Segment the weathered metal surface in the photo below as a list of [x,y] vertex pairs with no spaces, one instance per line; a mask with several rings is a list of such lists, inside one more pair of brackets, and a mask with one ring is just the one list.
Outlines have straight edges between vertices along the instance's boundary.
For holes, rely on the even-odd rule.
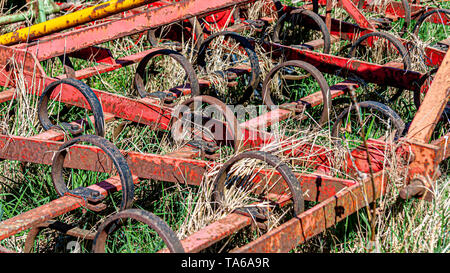
[[[235,164],[244,159],[256,159],[264,162],[277,170],[282,178],[285,186],[281,186],[281,191],[275,193],[284,194],[288,194],[293,204],[293,209],[296,215],[300,214],[304,209],[304,199],[302,190],[299,182],[292,171],[289,166],[274,155],[270,153],[261,151],[248,151],[239,154],[233,157],[223,164],[219,170],[216,178],[213,183],[212,202],[213,206],[217,209],[224,202],[225,196],[225,185],[229,180],[228,173]],[[273,192],[275,187],[281,184],[277,180],[276,185],[268,185],[268,188]],[[243,185],[235,185],[237,188]],[[265,175],[266,177],[270,177],[269,175]],[[248,190],[247,185],[244,186]],[[260,188],[255,190],[262,190]]]
[[[281,71],[286,68],[296,67],[305,71],[313,80],[319,84],[320,90],[321,92],[314,93],[314,96],[310,96],[309,99],[314,98],[317,100],[317,93],[321,94],[321,102],[319,103],[323,105],[322,115],[318,122],[321,124],[328,122],[330,117],[331,101],[332,99],[329,86],[322,73],[313,66],[308,63],[296,60],[286,61],[275,66],[269,71],[264,80],[262,87],[262,92],[263,102],[270,107],[274,107],[276,103],[272,99],[272,91],[270,87],[272,78],[276,76],[277,72]],[[287,103],[283,105],[283,108],[286,108],[290,106],[295,106],[293,111],[303,112],[305,108],[309,106],[306,101],[301,100],[301,103],[296,105],[296,104]]]
[[[83,78],[113,70],[136,62],[154,49],[114,60],[109,50],[93,46],[97,44],[198,15],[203,16],[210,14],[230,16],[229,9],[221,14],[221,10],[251,2],[252,0],[231,1],[221,0],[209,3],[205,0],[186,0],[176,5],[154,4],[162,8],[152,9],[120,19],[106,20],[99,24],[45,37],[36,44],[24,44],[9,48],[0,46],[0,85],[14,86],[13,70],[18,68],[12,66],[13,62],[23,67],[26,83],[34,87],[29,90],[38,96],[44,87],[56,80],[47,77],[38,61],[62,55],[94,61],[100,65],[75,72],[75,77]],[[292,219],[253,242],[235,251],[237,252],[284,252],[333,225],[379,197],[386,184],[382,171],[375,174],[375,193],[369,178],[359,182],[331,177],[323,174],[329,173],[333,154],[324,147],[308,144],[298,145],[294,142],[283,145],[295,147],[287,150],[285,154],[294,155],[303,159],[293,160],[292,164],[308,162],[317,172],[310,174],[293,174],[300,184],[304,200],[323,202]],[[448,156],[448,134],[430,145],[426,143],[442,110],[429,103],[435,100],[446,105],[450,92],[449,82],[443,75],[448,74],[449,57],[439,50],[426,48],[427,56],[430,60],[429,65],[442,65],[437,83],[429,90],[427,106],[419,109],[422,119],[415,118],[402,149],[396,156],[404,156],[404,151],[411,151],[408,184],[403,193],[407,197],[424,191],[418,186],[433,187],[433,179],[439,175],[438,163]],[[337,74],[345,78],[355,76],[368,82],[413,90],[417,89],[423,74],[385,66],[278,45],[266,43],[265,47],[272,52],[274,57],[283,55],[290,59],[304,60],[318,67],[322,72]],[[200,148],[184,147],[179,150],[164,156],[122,151],[133,174],[137,177],[196,185],[200,184],[206,171],[215,166],[217,162],[191,159],[202,154]],[[157,100],[149,98],[134,100],[100,91],[93,90],[112,119],[114,116],[168,130],[173,109],[159,105]],[[52,131],[30,138],[0,135],[0,158],[51,165],[53,155],[63,143],[54,141],[64,138],[63,132]],[[77,196],[64,196],[48,204],[0,223],[0,240],[79,207],[89,205]],[[251,224],[251,217],[233,213],[223,219],[209,225],[182,241],[182,246],[189,252],[197,252]],[[259,130],[293,114],[290,110],[278,109],[241,124],[244,146],[254,148],[264,144],[279,140],[272,134]],[[100,148],[75,144],[69,149],[65,167],[102,172],[111,169],[113,165]],[[336,39],[352,39],[373,31],[364,28],[373,28],[350,0],[342,0],[343,5],[363,28],[328,18],[327,23]],[[370,140],[370,157],[374,158],[375,170],[382,170],[385,143],[378,140]],[[85,100],[67,85],[63,87],[61,102],[88,108]],[[314,106],[323,103],[323,96],[318,92],[292,103],[299,107]],[[121,185],[113,177],[109,183],[89,186],[106,196],[108,190],[121,190]],[[355,82],[348,81],[330,88],[332,98],[343,95],[346,90],[357,86]],[[357,149],[352,152],[358,164],[367,169],[367,150]],[[0,93],[0,102],[14,99],[14,88]],[[290,198],[275,186],[273,195],[282,198],[283,203]],[[259,183],[268,172],[262,169],[252,182]],[[221,16],[207,19],[226,25]],[[176,94],[189,94],[190,90],[183,88]],[[418,131],[423,136],[411,137],[412,130]],[[27,53],[19,48],[29,47],[34,54]],[[281,173],[275,172],[273,180],[279,179]],[[217,126],[227,125],[215,120]],[[94,164],[102,157],[102,164]],[[206,86],[210,82],[200,82]],[[284,11],[291,7],[283,6]]]
[[313,65],[322,72],[332,74],[337,74],[342,77],[349,78],[353,75],[365,81],[385,86],[390,86],[412,90],[416,90],[419,86],[418,81],[423,74],[418,72],[411,71],[407,71],[400,69],[366,62],[337,56],[299,49],[294,47],[277,44],[264,43],[263,45],[266,51],[273,52],[273,57],[277,57],[284,55],[288,59],[305,61]]
[[[403,5],[401,1],[384,1],[380,2],[376,1],[364,1],[362,9],[367,12],[373,12],[383,14],[390,18],[394,20],[398,20],[398,18],[405,18],[406,13]],[[411,11],[411,17],[414,18],[419,16],[425,12],[430,11],[436,9],[436,7],[430,6],[421,5],[420,3],[417,2],[409,4]],[[323,0],[318,0],[319,5],[323,6],[332,1]],[[437,16],[433,20],[434,23],[441,23]],[[314,0],[304,0],[305,2],[309,2]],[[338,3],[338,7],[342,4]],[[363,0],[357,1],[359,2]],[[448,21],[445,23],[449,23]]]
[[[331,27],[329,30],[332,37],[338,37],[343,40],[354,41],[361,36],[375,31],[370,29],[365,29],[350,23],[332,18],[331,21]],[[426,57],[426,65],[431,66],[436,66],[440,65],[444,57],[446,52],[430,46],[425,46],[424,50]],[[406,47],[410,42],[407,40],[397,37],[398,40]],[[325,21],[326,18],[323,15],[322,17]],[[306,17],[302,20],[308,20]]]
[[[163,156],[159,155],[122,151],[133,175],[141,178],[172,182],[187,183],[193,185],[200,185],[204,172],[215,165],[215,163],[206,161],[177,157],[177,152]],[[0,135],[0,158],[19,161],[50,165],[52,163],[53,155],[59,148],[62,143],[56,141],[9,136]],[[349,180],[335,178],[320,174],[301,174],[294,173],[301,185],[302,189],[305,194],[304,199],[311,201],[318,201],[323,200],[334,194],[346,186],[352,185],[356,182]],[[64,163],[64,167],[76,169],[80,169],[99,172],[106,172],[113,169],[112,162],[104,153],[100,148],[96,147],[76,144],[72,146]],[[102,157],[101,164],[95,163]],[[278,176],[275,172],[273,180]],[[304,149],[306,150],[311,153],[311,149]]]
[[[91,77],[100,74],[116,70],[123,67],[134,64],[138,62],[148,54],[160,49],[158,48],[153,48],[148,50],[147,50],[134,54],[123,57],[113,60],[107,57],[99,59],[94,57],[94,60],[99,64],[94,66],[86,67],[86,68],[75,71],[75,79],[83,79]],[[64,74],[57,77],[58,78],[64,78],[68,76]],[[88,56],[82,56],[87,58],[90,59]]]
[[384,191],[386,186],[386,177],[383,172],[379,172],[374,176],[375,186],[373,190],[370,179],[366,179],[359,184],[346,188],[333,196],[269,232],[252,242],[232,252],[237,253],[246,253],[250,252],[254,253],[287,252],[299,244],[304,242],[313,236],[318,234],[366,206],[381,195]]
[[111,52],[109,49],[96,46],[89,46],[91,47],[84,48],[78,51],[69,54],[68,53],[66,57],[70,57],[91,61],[93,61],[97,63],[109,64],[110,65],[116,64],[116,62],[113,57]]
[[[11,218],[0,222],[0,241],[29,228],[74,210],[81,207],[86,207],[87,203],[85,200],[74,196],[65,195],[46,204]],[[106,196],[110,192],[121,191],[122,187],[121,182],[119,177],[112,177],[97,184],[89,186],[90,189],[98,191],[101,195]],[[138,183],[137,177],[134,177],[133,183]]]
[[[148,64],[152,59],[156,59],[160,56],[167,56],[175,61],[183,68],[185,75],[188,79],[188,83],[185,83],[186,87],[181,85],[180,89],[188,87],[192,96],[200,96],[200,88],[197,76],[191,63],[180,53],[176,51],[168,49],[160,49],[151,52],[144,57],[139,63],[136,69],[134,80],[134,87],[137,91],[141,97],[146,97],[153,93],[147,92],[146,87],[147,77],[150,78],[156,76],[154,71],[149,75],[145,74],[149,72],[146,68]],[[150,90],[153,91],[161,91],[159,90]]]
[[450,143],[449,139],[450,137],[450,133],[448,133],[442,137],[438,139],[433,141],[431,144],[435,146],[439,147],[438,153],[436,156],[436,157],[438,161],[442,161],[446,159],[450,156]]
[[14,89],[10,89],[8,90],[7,90],[0,92],[0,103],[12,100],[14,98],[15,94],[15,90]]
[[[66,134],[64,131],[57,128],[55,128],[43,132],[37,135],[30,137],[32,139],[36,139],[49,140],[58,141],[63,140]],[[108,113],[104,113],[106,123],[113,121],[116,117],[112,114]],[[69,123],[75,125],[85,124],[87,123],[83,120],[79,121],[77,121]],[[89,116],[89,119],[92,124],[95,124],[95,119],[93,116]]]
[[[206,166],[211,165],[211,162],[189,159],[177,158],[152,154],[146,154],[124,151],[123,153],[130,167],[132,174],[142,178],[159,180],[171,182],[187,182],[191,184],[197,185],[201,182]],[[42,164],[51,165],[53,154],[58,150],[62,143],[54,141],[0,135],[0,158]],[[100,148],[96,147],[76,144],[70,148],[68,157],[63,167],[101,172],[113,169],[112,162],[104,153]],[[102,158],[102,164],[96,164],[100,155]]]
[[[124,210],[129,208],[133,205],[134,191],[134,187],[132,175],[127,163],[124,157],[117,147],[104,138],[96,135],[83,135],[67,141],[61,145],[53,156],[52,165],[52,171],[51,173],[53,185],[60,196],[63,196],[69,194],[73,194],[76,189],[72,190],[68,189],[63,177],[63,167],[65,159],[67,155],[67,151],[72,146],[78,143],[83,142],[91,144],[101,149],[108,157],[112,161],[120,179],[122,187],[122,199],[120,207],[120,210]],[[92,163],[96,165],[106,173],[111,173],[112,169],[110,168],[106,168],[103,164],[104,158],[98,156],[96,161],[92,159]],[[88,202],[87,207],[94,210],[89,203]],[[97,197],[98,196],[92,195],[92,197]],[[85,198],[90,201],[89,197]]]
[[[226,144],[228,143],[233,145],[235,151],[239,151],[241,147],[241,143],[243,139],[242,134],[242,130],[240,127],[234,114],[228,106],[224,103],[218,99],[210,96],[204,95],[192,97],[181,104],[185,106],[189,109],[193,110],[197,110],[193,107],[197,107],[203,104],[207,104],[218,109],[225,120],[223,124],[218,122],[214,124],[209,128],[213,135],[213,139],[220,144],[221,143]],[[181,115],[177,121],[182,122]],[[202,124],[203,128],[207,127]]]
[[[340,3],[342,6],[348,13],[356,22],[359,26],[366,29],[370,29],[374,30],[375,28],[369,21],[355,5],[352,1],[348,0],[340,0]],[[332,0],[327,0],[330,1]]]
[[107,22],[81,29],[74,30],[69,32],[52,36],[52,37],[40,39],[38,44],[34,45],[28,45],[28,51],[34,53],[39,60],[44,60],[61,55],[77,51],[84,48],[112,40],[138,33],[156,27],[197,16],[207,15],[209,13],[229,8],[236,5],[242,5],[255,0],[218,0],[213,2],[205,0],[186,0],[154,9],[150,9],[142,13],[109,22]]
[[[167,129],[172,117],[171,110],[169,109],[163,108],[145,99],[137,100],[114,94],[94,89],[91,89],[100,101],[104,112],[114,113],[119,118],[123,118],[132,121],[155,126],[161,129]],[[57,90],[61,92],[53,92],[51,99],[58,97],[60,101],[67,104],[89,109],[88,104],[89,105],[84,97],[75,87],[68,85],[63,85],[63,88]],[[57,80],[55,79],[45,78],[45,86]],[[38,89],[35,94],[40,97],[42,91]]]
[[0,85],[6,87],[11,86],[15,86],[16,75],[13,73],[19,71],[24,76],[27,86],[30,90],[39,86],[42,84],[42,79],[46,74],[43,68],[38,61],[34,55],[29,52],[25,50],[15,49],[0,45]]
[[61,79],[63,80],[56,81],[46,87],[39,99],[38,106],[38,115],[41,126],[46,130],[48,130],[54,127],[60,128],[68,131],[74,134],[81,133],[83,128],[65,122],[59,123],[62,125],[54,125],[50,120],[47,107],[51,96],[53,92],[58,88],[56,87],[63,85],[63,84],[72,86],[82,94],[84,98],[87,102],[89,106],[88,107],[93,111],[93,115],[95,120],[94,124],[95,130],[96,135],[104,137],[105,133],[105,120],[103,110],[99,100],[90,88],[90,87],[81,81],[74,79]]
[[405,130],[405,125],[403,121],[399,115],[388,106],[384,104],[374,101],[366,101],[362,102],[358,102],[358,104],[354,104],[342,111],[336,119],[331,130],[331,137],[338,138],[341,131],[341,126],[343,125],[344,119],[348,116],[349,112],[355,111],[357,109],[371,109],[377,112],[377,114],[381,114],[380,116],[391,122],[392,126],[391,130],[395,130],[395,141],[402,135],[404,128]]
[[[200,251],[229,236],[252,223],[252,219],[250,217],[235,213],[232,213],[194,233],[185,239],[181,241],[183,247],[187,253],[195,253]],[[164,249],[159,252],[164,253],[169,253],[168,249]]]
[[[252,129],[261,130],[272,125],[280,121],[285,120],[293,115],[295,113],[289,109],[291,105],[285,105],[288,107],[279,108],[262,114],[254,118],[244,122],[240,124],[240,127],[244,129]],[[306,107],[314,107],[318,105],[322,104],[323,100],[322,92],[316,92],[312,94],[307,96],[296,102],[291,103],[293,107],[299,107],[299,105]],[[359,84],[349,81],[345,81],[329,87],[331,99],[341,96],[348,92],[350,88],[357,88]]]
[[131,9],[149,3],[156,1],[154,0],[112,0],[98,5],[74,12],[27,28],[25,28],[9,33],[0,36],[0,44],[5,45],[10,45],[31,40],[50,34],[84,24],[85,23],[99,19]]
[[411,140],[424,143],[428,143],[439,119],[450,97],[450,74],[450,52],[447,53],[435,76],[433,81],[422,102],[410,126],[406,137]]
[[30,229],[27,235],[24,246],[24,253],[31,253],[34,245],[35,240],[37,236],[43,229],[48,228],[61,232],[67,235],[79,238],[83,240],[93,240],[95,235],[95,234],[87,230],[81,229],[72,225],[69,225],[65,223],[54,220],[50,220],[43,223],[37,225]]

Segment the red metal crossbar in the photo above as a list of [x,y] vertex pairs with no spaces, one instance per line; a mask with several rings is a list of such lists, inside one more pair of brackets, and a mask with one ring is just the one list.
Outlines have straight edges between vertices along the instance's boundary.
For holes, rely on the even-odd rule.
[[[111,71],[137,62],[154,49],[115,60],[108,51],[95,45],[176,21],[184,20],[197,15],[204,16],[233,6],[246,4],[253,1],[234,1],[222,0],[212,3],[202,0],[188,0],[176,5],[164,5],[120,19],[45,37],[31,44],[22,44],[12,47],[0,46],[0,84],[4,86],[14,86],[14,72],[23,72],[31,94],[40,95],[44,87],[56,80],[47,76],[39,62],[62,54],[90,60],[100,63],[96,67],[77,71],[75,75],[80,78],[86,78],[96,74]],[[310,174],[296,173],[306,200],[320,203],[234,252],[285,252],[335,224],[381,196],[384,192],[387,184],[385,170],[377,171],[373,177],[355,181],[328,176],[329,159],[334,155],[323,146],[304,144],[288,150],[284,153],[304,155],[312,162],[317,172]],[[412,159],[409,165],[409,181],[418,175],[434,179],[438,173],[437,165],[449,155],[447,139],[449,134],[427,145],[436,123],[449,99],[450,83],[448,79],[450,54],[432,50],[427,53],[434,64],[442,64],[410,128],[401,151],[411,150]],[[323,72],[335,74],[338,70],[345,79],[350,72],[368,82],[413,90],[418,88],[417,83],[423,74],[402,69],[334,56],[266,42],[262,45],[276,57],[283,53],[287,58],[304,60],[314,65]],[[218,164],[213,161],[195,160],[201,154],[199,149],[186,146],[168,155],[160,155],[123,151],[136,184],[140,178],[195,185],[200,185],[206,171]],[[116,117],[165,129],[169,128],[173,109],[163,105],[157,100],[148,98],[136,100],[94,89],[106,113],[106,122]],[[59,131],[51,130],[30,138],[14,136],[0,135],[0,158],[51,165],[52,154],[61,146],[64,135]],[[0,240],[53,218],[86,205],[84,200],[71,196],[63,196],[47,204],[0,223]],[[233,213],[182,240],[183,247],[188,252],[197,252],[234,233],[241,229],[254,223],[251,217]],[[260,130],[293,115],[293,111],[278,109],[240,124],[245,146],[256,148],[276,140],[276,136]],[[108,172],[114,167],[110,159],[103,160],[101,169],[96,163],[102,150],[93,146],[75,145],[70,148],[64,167],[101,172]],[[389,145],[379,140],[369,140],[368,150],[358,148],[351,153],[358,153],[357,166],[368,165],[365,155],[383,158],[382,146]],[[330,32],[339,38],[354,39],[356,29],[361,33],[372,31],[334,20]],[[58,99],[64,103],[90,109],[83,97],[70,86],[62,86]],[[105,195],[109,192],[121,190],[121,185],[116,176],[90,187]],[[331,97],[337,97],[358,86],[356,82],[345,81],[331,87]],[[313,107],[323,103],[322,94],[318,92],[291,104],[305,104]],[[0,103],[14,99],[14,88],[0,93]],[[119,24],[124,24],[126,31],[119,30]],[[213,121],[219,126],[228,126],[222,122]],[[68,46],[61,47],[63,41],[69,41]],[[246,27],[242,25],[233,27],[238,30]],[[352,3],[347,9],[351,10],[355,7]]]

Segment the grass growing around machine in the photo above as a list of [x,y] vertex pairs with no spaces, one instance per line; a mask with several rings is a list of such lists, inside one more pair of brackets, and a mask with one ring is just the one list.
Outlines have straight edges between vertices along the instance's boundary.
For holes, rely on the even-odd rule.
[[[362,209],[326,231],[295,248],[292,252],[450,252],[449,224],[450,220],[450,181],[448,173],[448,160],[441,164],[442,177],[438,180],[434,199],[431,203],[416,199],[403,201],[398,199],[398,192],[404,181],[405,173],[399,172],[402,162],[398,162],[389,150],[385,162],[392,167],[387,174],[389,179],[389,192],[377,201],[376,242],[370,242],[371,232],[367,211]],[[135,207],[147,210],[162,218],[182,239],[249,201],[245,195],[236,195],[227,209],[218,213],[209,206],[211,190],[209,183],[218,170],[214,169],[206,175],[201,187],[143,179],[135,189]],[[37,164],[8,161],[0,161],[0,220],[8,219],[58,198],[51,180],[51,167]],[[301,122],[294,117],[282,122],[272,133],[289,136],[302,141],[295,144],[315,143],[323,146],[336,154],[332,167],[333,175],[342,178],[359,180],[343,171],[343,163],[348,150],[361,143],[357,124],[345,127],[346,141],[338,145],[328,134],[338,114],[352,101],[348,97],[333,104],[329,122],[317,129],[317,122],[321,112],[320,106],[308,112],[316,121],[307,118]],[[106,138],[111,141],[120,149],[146,153],[166,154],[176,150],[182,146],[173,140],[168,130],[156,130],[151,127],[118,119],[106,124]],[[18,99],[0,104],[0,123],[2,132],[13,135],[31,136],[43,132],[38,122],[36,110],[37,99],[24,93],[27,87],[24,83],[16,89]],[[115,234],[108,245],[110,251],[123,252],[155,252],[164,247],[161,241],[147,228],[141,224],[131,223]],[[132,86],[136,64],[116,71],[98,75],[83,81],[93,88],[135,98],[139,97]],[[45,229],[39,236],[35,244],[35,252],[72,252],[70,241],[77,241],[77,252],[91,252],[91,241],[76,239]],[[73,211],[57,219],[94,232],[104,217],[114,212],[120,201],[120,193],[115,193],[107,200],[110,209],[100,213]],[[234,235],[215,244],[205,251],[210,252],[228,251],[260,237],[262,230],[247,228]],[[145,37],[137,42],[129,37],[101,45],[110,49],[116,58],[151,48]],[[111,175],[78,170],[70,171],[72,185],[92,185]],[[406,90],[404,95],[390,105],[407,122],[411,121],[416,110]],[[386,128],[381,126],[375,115],[367,115],[364,129],[367,137],[377,138],[386,134]],[[86,117],[90,112],[53,103],[55,116],[66,108],[65,116],[59,116],[60,120],[71,121]],[[299,98],[319,91],[317,84],[309,79],[299,82],[300,88],[291,91]],[[27,230],[1,242],[6,247],[22,252]],[[277,63],[270,62],[270,54],[257,47],[263,79],[269,70]],[[358,101],[377,100],[373,85],[369,84],[357,89]],[[43,64],[48,74],[57,75],[63,72],[60,60],[53,60]],[[315,170],[307,164],[292,164],[293,171],[309,173]],[[324,74],[329,86],[345,80],[339,76]],[[73,59],[75,69],[85,68],[93,63]],[[287,163],[307,160],[292,156],[282,156],[283,161]],[[346,43],[340,42],[333,45],[331,54],[337,54]],[[231,151],[223,151],[218,162],[224,162],[231,157]],[[346,18],[345,13],[336,8],[332,17]],[[283,151],[278,147],[267,146],[262,150],[277,150],[280,156]],[[246,170],[255,166],[247,162],[238,167]],[[396,35],[401,28],[401,21],[390,32]],[[412,61],[418,71],[421,66],[418,59]],[[316,204],[308,201],[305,210]],[[258,101],[258,89],[252,100]],[[445,124],[437,130],[445,133]],[[173,66],[167,65],[167,71],[174,70]],[[16,76],[20,83],[21,74]],[[192,51],[185,49],[186,55]]]

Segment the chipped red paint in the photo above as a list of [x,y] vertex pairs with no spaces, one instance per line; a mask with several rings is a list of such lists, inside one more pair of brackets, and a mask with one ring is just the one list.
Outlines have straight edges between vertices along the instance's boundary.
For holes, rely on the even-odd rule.
[[[217,221],[194,233],[185,239],[181,241],[182,245],[186,252],[195,253],[200,251],[225,238],[229,236],[252,223],[252,219],[250,217],[235,213],[232,213]],[[168,249],[164,249],[159,252],[162,253],[168,253]]]
[[[46,204],[6,220],[0,222],[0,240],[2,240],[38,224],[42,223],[46,221],[74,210],[81,207],[86,207],[86,201],[78,197],[67,195],[65,195]],[[121,182],[119,177],[113,177],[88,187],[88,188],[98,191],[102,195],[106,196],[109,192],[120,191],[122,188]],[[139,183],[136,177],[133,178],[134,183]]]
[[44,60],[61,55],[74,52],[87,47],[145,31],[151,28],[166,25],[170,23],[187,19],[194,16],[202,16],[234,6],[252,2],[255,0],[218,0],[214,1],[202,0],[187,0],[172,4],[150,9],[146,11],[135,15],[89,27],[75,30],[60,34],[50,36],[40,39],[38,44],[29,46],[28,51],[36,55],[39,60]]
[[377,198],[384,192],[386,185],[386,175],[380,172],[374,176],[375,186],[375,190],[372,188],[370,179],[366,179],[360,183],[345,189],[319,204],[295,217],[250,243],[238,249],[231,251],[234,253],[250,253],[287,252],[299,244],[333,226],[340,221],[364,207]]
[[340,3],[342,6],[348,13],[356,22],[359,26],[366,29],[370,29],[374,30],[375,28],[369,21],[355,5],[352,1],[348,0],[340,0]]
[[[155,48],[117,59],[106,49],[96,46],[101,43],[144,31],[151,28],[186,19],[198,15],[217,22],[224,27],[234,5],[240,6],[254,0],[219,0],[214,2],[203,0],[187,0],[177,4],[159,1],[145,10],[131,12],[121,19],[106,19],[63,33],[49,35],[34,43],[8,47],[0,46],[0,85],[15,87],[12,62],[23,64],[26,83],[30,86],[29,92],[39,95],[44,87],[56,80],[47,76],[39,62],[66,53],[71,57],[94,61],[98,65],[74,72],[79,80],[136,63]],[[368,153],[375,172],[373,185],[369,177],[359,182],[328,176],[334,154],[326,147],[298,142],[294,142],[284,144],[285,154],[303,158],[289,162],[294,165],[307,163],[315,172],[308,174],[295,173],[306,200],[320,203],[234,252],[286,252],[315,235],[334,225],[378,198],[387,186],[385,173],[389,168],[384,162],[386,146],[392,148],[381,140],[368,140],[369,150],[359,147],[351,152],[356,166],[347,158],[348,174],[355,168],[365,173],[369,173]],[[424,101],[411,125],[407,137],[398,141],[403,143],[397,151],[397,157],[409,158],[407,183],[414,179],[415,184],[433,187],[434,180],[439,174],[438,164],[450,155],[448,141],[449,134],[428,144],[435,124],[450,96],[449,67],[449,54],[433,48],[425,48],[431,65],[442,64]],[[378,65],[266,42],[263,46],[277,57],[283,54],[288,58],[307,61],[323,72],[335,74],[339,70],[343,79],[355,75],[367,82],[415,90],[424,74],[384,65]],[[193,159],[202,155],[199,149],[187,146],[165,156],[127,151],[122,151],[137,184],[137,177],[162,181],[200,185],[206,171],[218,164],[217,162]],[[169,129],[172,109],[168,107],[161,107],[156,100],[148,98],[136,100],[94,89],[110,119],[116,117],[153,126],[160,129]],[[53,153],[61,146],[64,134],[59,131],[51,130],[30,138],[4,135],[0,134],[0,159],[16,160],[41,164],[51,164]],[[0,223],[0,240],[73,210],[86,205],[84,200],[71,196],[64,196],[56,200]],[[232,213],[182,240],[182,245],[187,252],[198,252],[254,223],[250,216]],[[261,145],[280,140],[273,135],[264,131],[265,127],[291,116],[294,112],[284,109],[278,109],[240,124],[245,148],[258,149]],[[64,167],[94,171],[107,172],[113,168],[111,159],[104,160],[101,165],[97,162],[102,150],[92,146],[74,145],[69,151]],[[361,35],[371,32],[375,29],[350,0],[342,0],[341,4],[357,22],[359,26],[331,19],[331,34],[337,39],[353,40]],[[63,103],[88,108],[83,97],[69,86],[63,86],[60,99]],[[106,195],[109,190],[120,191],[122,186],[116,176],[105,181],[91,187]],[[332,98],[343,95],[350,89],[358,86],[355,82],[345,81],[330,88]],[[315,106],[323,103],[321,93],[314,93],[293,104]],[[398,3],[389,5],[387,15],[405,16]],[[0,103],[14,99],[14,87],[0,93]],[[273,194],[283,194],[285,185],[279,183],[273,187]],[[262,181],[269,171],[261,170],[255,177],[254,183]],[[421,7],[411,5],[416,17]],[[246,24],[232,26],[236,30],[245,29]],[[268,183],[272,183],[280,176],[276,172]],[[320,0],[321,5],[326,4],[326,0]],[[293,7],[283,6],[284,11]],[[211,84],[203,80],[202,85]],[[190,90],[183,90],[187,95]],[[7,251],[0,247],[0,252]]]

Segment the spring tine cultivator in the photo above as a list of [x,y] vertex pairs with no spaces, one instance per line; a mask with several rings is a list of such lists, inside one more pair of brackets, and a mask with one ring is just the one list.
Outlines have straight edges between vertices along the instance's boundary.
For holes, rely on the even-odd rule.
[[[393,156],[403,162],[406,175],[399,195],[405,199],[416,197],[431,201],[437,178],[442,175],[438,165],[449,157],[448,131],[436,138],[435,127],[444,119],[450,92],[450,58],[448,36],[436,44],[423,45],[420,61],[425,69],[419,70],[412,65],[412,50],[417,47],[408,34],[412,30],[417,36],[422,23],[449,25],[450,11],[407,1],[362,1],[340,0],[335,7],[331,0],[302,1],[300,8],[269,0],[191,0],[169,1],[139,0],[114,0],[85,8],[73,8],[71,13],[0,35],[0,104],[12,104],[23,96],[31,96],[38,100],[37,112],[42,132],[33,136],[14,135],[5,130],[0,131],[0,160],[50,165],[52,185],[60,197],[8,219],[0,218],[0,242],[29,229],[23,252],[31,252],[36,238],[43,229],[50,228],[70,236],[93,241],[92,252],[104,252],[110,235],[129,221],[136,221],[154,230],[164,243],[158,252],[200,252],[248,227],[263,231],[255,240],[230,250],[237,253],[252,252],[287,252],[364,208],[373,205],[390,187],[387,173],[395,168],[384,160],[393,149]],[[132,208],[142,179],[202,187],[212,174],[211,195],[207,201],[213,212],[223,215],[180,239],[169,225],[150,211]],[[107,139],[107,127],[115,120],[147,126],[153,131],[171,131],[173,139],[187,131],[194,137],[179,148],[164,155],[120,149],[114,145],[115,137]],[[358,130],[360,142],[351,148],[342,146],[342,136],[352,131],[346,121],[352,111],[360,112],[364,110],[377,112],[390,121],[395,131],[394,138],[366,136],[367,130]],[[326,129],[332,144],[322,145],[266,130],[270,126],[293,120],[298,123],[314,119],[307,112],[318,108],[318,120],[311,123]],[[129,79],[138,96],[132,97],[93,88],[91,78],[108,73],[120,73],[121,69],[136,64],[135,78]],[[148,77],[149,64],[167,57],[179,64],[185,74],[183,83],[159,90],[148,89],[148,81],[157,78],[157,69]],[[306,78],[319,84],[308,94],[279,104],[273,86]],[[99,227],[90,230],[57,220],[60,216],[81,209],[105,215]],[[80,121],[51,121],[49,109],[54,102],[84,109],[93,113]],[[114,56],[108,46],[126,38],[137,39],[140,43],[146,36],[152,46],[128,55]],[[397,51],[395,60],[380,63],[357,55],[361,47],[374,51],[381,40]],[[231,109],[238,104],[252,105],[251,99],[258,96],[268,110],[259,115],[241,120]],[[405,121],[388,105],[407,93],[417,111],[410,122]],[[63,174],[68,170],[80,170],[102,174],[95,184],[78,187]],[[377,101],[359,101],[354,92],[369,85],[396,90]],[[232,189],[253,195],[248,205],[230,209],[227,199]],[[63,72],[55,76],[48,73],[43,63],[57,59],[61,61]],[[201,73],[224,80],[227,92],[223,99],[213,92],[218,84],[210,77],[199,77]],[[256,48],[269,53],[272,66],[264,74]],[[404,20],[401,39],[383,31],[392,28],[392,22]],[[320,35],[305,41],[296,41],[298,28],[314,31]],[[280,209],[289,211],[279,225],[271,226],[269,218]],[[343,8],[356,24],[332,17],[332,10]],[[231,65],[221,70],[208,69],[210,64],[221,60],[229,60]],[[348,52],[342,54],[332,53],[336,44],[347,41]],[[262,3],[259,18],[250,18],[250,6]],[[221,115],[206,116],[198,106],[205,106]],[[341,81],[331,85],[324,74],[340,77]],[[333,163],[336,159],[344,162],[337,177]],[[208,54],[218,53],[218,43],[222,48],[222,59],[212,59]],[[224,146],[233,154],[225,161],[221,159]],[[239,97],[229,106],[233,89],[240,90]],[[16,22],[9,17],[0,18],[0,25]],[[364,17],[367,12],[383,14],[376,19]],[[342,158],[329,145],[335,145],[346,155]],[[113,207],[107,200],[120,199]],[[0,253],[12,251],[0,245]],[[343,106],[338,102],[345,98],[349,103]],[[193,44],[187,52],[182,49],[189,43]],[[359,128],[369,126],[360,119]],[[301,75],[293,74],[300,69],[307,71]],[[243,55],[249,60],[234,61]],[[300,170],[297,166],[307,166],[307,171]],[[91,65],[80,68],[79,62]]]

